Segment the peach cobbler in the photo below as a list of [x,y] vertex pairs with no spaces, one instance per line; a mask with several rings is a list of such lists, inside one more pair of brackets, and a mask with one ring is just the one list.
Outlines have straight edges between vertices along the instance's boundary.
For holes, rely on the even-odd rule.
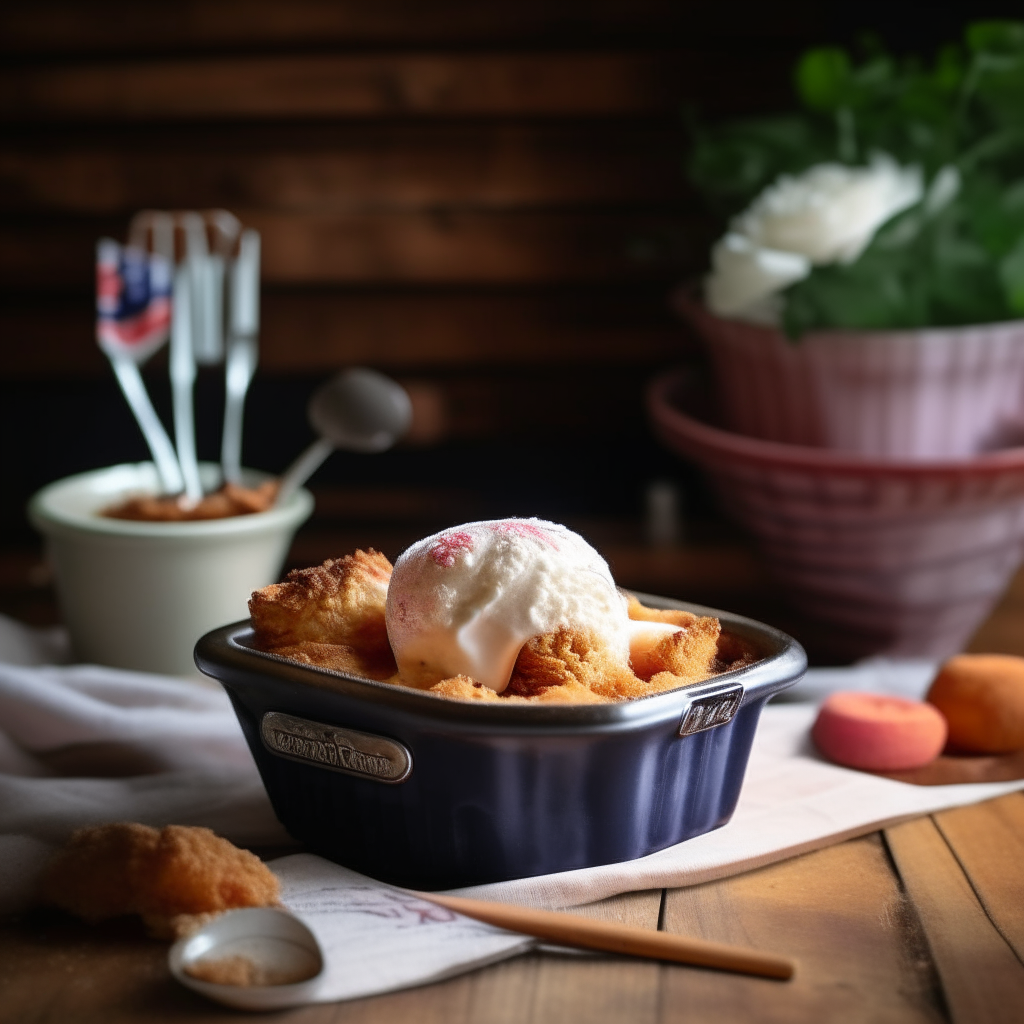
[[632,699],[689,685],[756,661],[758,655],[735,638],[722,634],[719,620],[682,611],[649,608],[616,588],[606,562],[580,537],[563,526],[534,519],[508,519],[467,524],[429,537],[410,547],[394,565],[372,548],[290,573],[284,582],[254,592],[249,607],[258,649],[302,663],[425,690],[453,699],[523,702],[599,703]]

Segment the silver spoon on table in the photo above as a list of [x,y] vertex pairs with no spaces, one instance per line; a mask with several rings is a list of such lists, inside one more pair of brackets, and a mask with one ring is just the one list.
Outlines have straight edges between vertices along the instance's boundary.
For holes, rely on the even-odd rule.
[[292,464],[282,476],[275,504],[283,504],[312,474],[335,449],[367,453],[382,452],[392,447],[407,431],[411,421],[412,407],[408,394],[397,382],[382,374],[366,368],[353,368],[338,374],[315,391],[307,407],[308,420],[319,437]]

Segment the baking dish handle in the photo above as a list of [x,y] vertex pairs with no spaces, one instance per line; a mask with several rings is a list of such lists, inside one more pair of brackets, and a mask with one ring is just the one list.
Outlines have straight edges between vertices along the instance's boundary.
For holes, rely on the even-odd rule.
[[688,688],[685,692],[688,702],[680,720],[679,735],[684,737],[708,730],[731,722],[742,702],[744,688],[742,683],[735,681],[724,681],[701,684]]

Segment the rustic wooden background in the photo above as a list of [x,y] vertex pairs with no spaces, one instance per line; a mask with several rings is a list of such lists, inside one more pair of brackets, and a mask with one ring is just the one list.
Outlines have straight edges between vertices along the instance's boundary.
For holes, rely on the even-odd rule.
[[[702,270],[716,230],[684,183],[684,108],[710,119],[788,106],[792,60],[808,44],[848,41],[870,27],[896,47],[928,48],[959,33],[968,5],[935,6],[924,25],[910,5],[861,4],[838,12],[803,0],[767,5],[659,0],[339,0],[181,0],[174,4],[38,1],[5,4],[0,15],[0,452],[4,469],[0,590],[22,587],[39,559],[22,508],[34,489],[69,472],[146,456],[140,437],[93,340],[93,252],[97,236],[121,237],[137,209],[226,207],[264,235],[264,293],[261,373],[250,399],[245,461],[262,469],[281,470],[309,439],[303,405],[314,384],[346,364],[372,364],[411,386],[420,413],[417,436],[400,450],[374,459],[335,455],[316,478],[320,511],[292,557],[306,561],[349,539],[398,548],[426,527],[491,514],[535,514],[589,524],[633,584],[705,600],[759,586],[758,569],[720,523],[696,476],[658,447],[647,431],[641,395],[656,370],[693,355],[665,300],[673,284]],[[690,536],[711,546],[687,552],[644,549],[641,526],[645,489],[656,478],[674,481],[687,505]],[[211,458],[218,452],[220,381],[208,371],[200,382],[199,450]],[[158,356],[147,375],[159,406],[167,408],[166,372]]]

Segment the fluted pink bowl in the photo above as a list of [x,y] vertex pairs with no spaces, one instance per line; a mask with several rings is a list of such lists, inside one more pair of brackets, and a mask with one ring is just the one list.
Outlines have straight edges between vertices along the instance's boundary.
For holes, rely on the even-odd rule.
[[681,288],[672,296],[676,310],[691,324],[711,358],[722,398],[725,421],[732,430],[765,440],[829,448],[872,458],[937,461],[966,458],[1010,444],[1024,443],[1024,321],[957,327],[908,330],[810,332],[795,343],[776,329],[715,316],[704,307],[691,288]]
[[727,512],[754,535],[772,573],[791,602],[812,617],[843,632],[847,653],[942,657],[960,650],[1002,593],[1024,556],[1024,446],[966,459],[935,462],[874,460],[825,449],[760,440],[720,428],[698,411],[702,397],[700,383],[689,371],[675,371],[653,381],[648,394],[648,407],[657,433],[671,448],[709,472]]

